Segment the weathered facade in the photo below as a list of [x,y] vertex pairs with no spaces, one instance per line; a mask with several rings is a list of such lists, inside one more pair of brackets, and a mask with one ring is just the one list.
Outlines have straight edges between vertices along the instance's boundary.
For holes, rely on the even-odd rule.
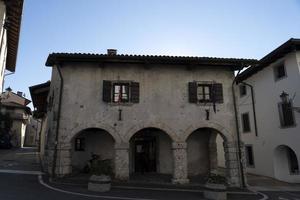
[[131,173],[152,172],[164,174],[172,174],[174,183],[188,183],[190,176],[207,174],[218,167],[217,162],[216,136],[221,135],[224,142],[224,147],[228,181],[231,186],[241,186],[243,177],[240,169],[232,91],[232,83],[234,79],[234,71],[243,65],[257,62],[254,60],[193,57],[145,56],[116,55],[113,50],[104,55],[86,54],[50,54],[47,61],[46,65],[52,67],[51,85],[48,100],[48,120],[46,153],[44,161],[50,174],[55,170],[56,175],[63,176],[83,167],[91,157],[91,153],[99,154],[103,159],[113,159],[115,178],[125,180],[129,179]]

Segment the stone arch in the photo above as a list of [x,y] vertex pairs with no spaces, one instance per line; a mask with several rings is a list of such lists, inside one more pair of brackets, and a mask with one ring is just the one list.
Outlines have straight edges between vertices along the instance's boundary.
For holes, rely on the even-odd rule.
[[70,155],[69,160],[70,158],[71,166],[72,170],[76,172],[85,171],[89,168],[86,167],[93,155],[97,155],[100,159],[109,160],[113,169],[114,165],[113,161],[115,153],[115,145],[116,141],[112,134],[111,134],[106,130],[99,128],[90,127],[82,130],[75,134],[71,138],[69,143],[71,144]]
[[296,152],[290,146],[281,144],[274,149],[274,160],[273,158],[274,166],[274,177],[280,180],[290,182],[294,182],[296,179],[298,183],[300,179],[299,176],[299,163]]
[[151,127],[147,127],[137,131],[130,139],[129,142],[130,147],[129,152],[129,170],[131,174],[138,173],[142,173],[147,172],[154,173],[167,174],[169,175],[173,173],[173,167],[172,146],[173,142],[171,136],[163,130],[157,128]]
[[124,135],[124,140],[127,142],[129,142],[133,135],[140,131],[140,130],[148,128],[153,128],[158,129],[164,132],[170,137],[172,141],[179,141],[179,137],[178,136],[173,129],[172,129],[166,125],[162,123],[158,122],[154,122],[150,123],[140,123],[137,125],[133,126],[127,131],[126,132],[125,137]]
[[80,134],[82,131],[93,128],[96,129],[100,129],[105,131],[111,135],[115,141],[115,143],[121,143],[121,141],[122,141],[120,136],[116,131],[114,127],[107,125],[103,124],[99,124],[88,123],[84,124],[81,124],[77,126],[73,129],[72,128],[71,134],[66,137],[65,142],[71,142],[72,139],[76,137],[76,135]]
[[213,122],[200,122],[196,124],[193,124],[186,129],[181,136],[182,141],[186,141],[189,136],[195,131],[201,128],[208,128],[216,130],[221,137],[222,137],[224,141],[233,141],[233,135],[224,127],[217,123]]

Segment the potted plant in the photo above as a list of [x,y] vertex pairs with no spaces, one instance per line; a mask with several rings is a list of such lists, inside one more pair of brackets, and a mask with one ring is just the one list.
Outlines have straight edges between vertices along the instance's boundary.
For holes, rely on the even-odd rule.
[[100,192],[105,192],[110,190],[111,188],[111,177],[113,173],[112,174],[111,160],[108,159],[104,160],[96,159],[98,160],[94,160],[91,164],[90,173],[92,174],[90,178],[89,179],[88,186],[88,190]]
[[226,178],[220,175],[214,173],[210,173],[210,174],[205,185],[204,197],[207,199],[214,200],[225,200],[227,199],[227,195],[226,191],[227,187],[226,188],[227,183]]

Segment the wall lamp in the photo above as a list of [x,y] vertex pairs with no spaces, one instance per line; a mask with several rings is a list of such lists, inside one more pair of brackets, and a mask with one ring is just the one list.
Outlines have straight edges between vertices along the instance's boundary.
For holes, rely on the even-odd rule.
[[[280,94],[280,96],[282,103],[287,104],[291,102],[291,100],[289,98],[289,94],[284,91]],[[299,114],[300,112],[300,107],[295,107],[291,105],[293,104],[290,104],[290,109],[297,111]]]

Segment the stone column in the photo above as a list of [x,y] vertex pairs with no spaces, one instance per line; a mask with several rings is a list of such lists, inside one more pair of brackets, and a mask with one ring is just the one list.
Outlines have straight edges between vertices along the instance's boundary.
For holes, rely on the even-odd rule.
[[[242,185],[242,176],[240,168],[240,164],[238,156],[238,153],[237,142],[224,142],[224,148],[227,172],[226,174],[228,181],[229,185],[233,187],[241,187]],[[245,174],[245,173],[243,175],[246,183]],[[245,172],[245,169],[243,164],[244,171]]]
[[128,180],[129,178],[129,143],[116,143],[115,146],[115,178],[121,180]]
[[69,143],[60,143],[57,148],[57,157],[56,168],[55,172],[58,177],[62,177],[64,176],[72,173],[72,151],[71,144]]
[[174,170],[173,173],[173,177],[172,182],[178,184],[184,184],[189,183],[189,179],[187,177],[187,143],[185,142],[174,142],[172,143],[173,159],[173,165]]

